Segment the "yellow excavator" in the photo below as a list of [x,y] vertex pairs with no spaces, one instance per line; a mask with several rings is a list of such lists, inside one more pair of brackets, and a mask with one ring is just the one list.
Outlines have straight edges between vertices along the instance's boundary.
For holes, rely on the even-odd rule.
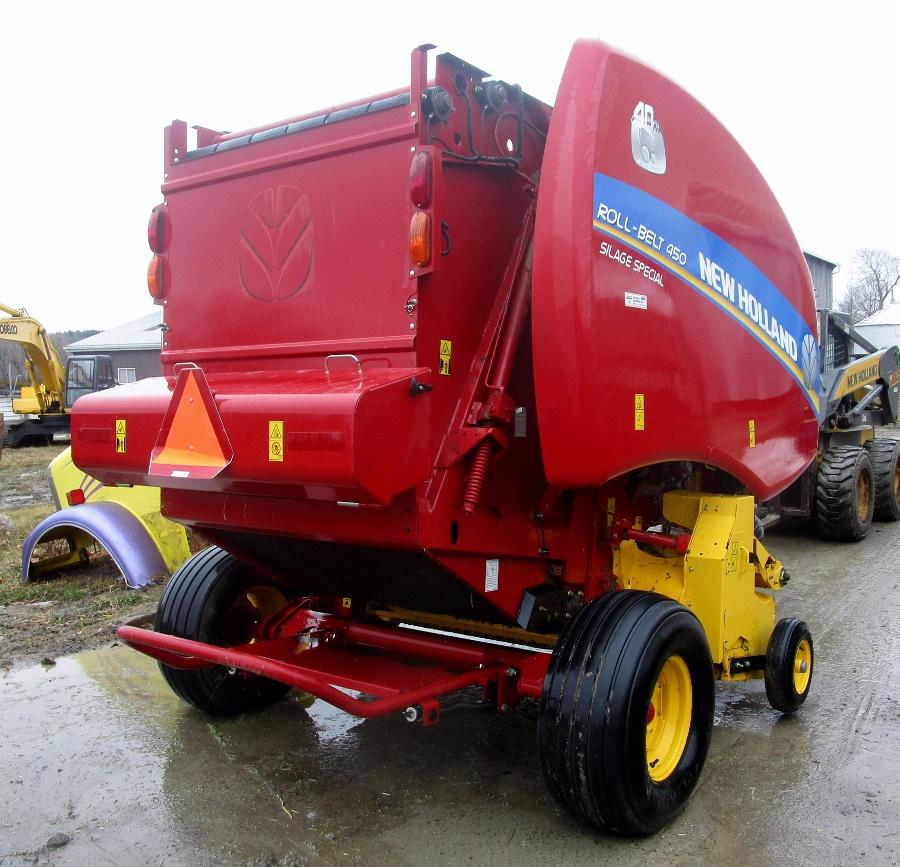
[[86,355],[70,358],[67,365],[63,364],[44,326],[24,310],[0,304],[0,340],[19,344],[24,349],[26,374],[30,384],[21,388],[21,396],[12,401],[12,411],[21,418],[7,422],[3,444],[12,447],[23,445],[49,443],[55,434],[69,431],[71,406],[79,396],[116,385],[111,357],[107,355]]

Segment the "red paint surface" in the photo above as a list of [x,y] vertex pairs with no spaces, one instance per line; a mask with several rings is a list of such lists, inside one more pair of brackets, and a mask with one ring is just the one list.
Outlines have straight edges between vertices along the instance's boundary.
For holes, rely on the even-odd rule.
[[[656,462],[684,459],[724,468],[764,500],[786,487],[810,462],[817,446],[818,424],[811,407],[778,362],[741,327],[678,279],[666,273],[664,291],[597,251],[605,238],[592,228],[594,171],[608,175],[644,190],[707,228],[749,258],[781,291],[815,332],[814,296],[808,269],[783,212],[752,162],[719,122],[689,95],[654,70],[596,41],[579,41],[573,48],[555,104],[542,171],[536,230],[533,306],[534,371],[544,464],[549,481],[563,487],[600,484],[630,470]],[[664,175],[653,175],[637,165],[631,152],[630,123],[636,104],[653,104],[665,138],[667,169]],[[645,395],[645,430],[634,430],[634,394]],[[625,308],[624,292],[647,293],[648,310]],[[756,422],[756,447],[749,446],[748,421]]]
[[[765,271],[810,322],[814,322],[808,273],[780,209],[751,163],[715,121],[682,91],[649,69],[593,43],[577,44],[570,59],[543,152],[551,109],[526,96],[521,105],[512,87],[501,113],[486,112],[473,98],[470,116],[457,89],[459,75],[471,94],[482,74],[446,55],[438,58],[435,82],[451,92],[457,109],[445,123],[423,118],[418,102],[191,160],[174,160],[184,149],[185,124],[175,122],[166,134],[165,247],[167,282],[163,360],[166,375],[80,399],[73,413],[73,456],[78,466],[106,483],[162,483],[164,514],[201,529],[288,584],[303,588],[303,563],[288,557],[262,560],[260,538],[288,552],[291,538],[412,552],[434,566],[431,581],[453,583],[488,602],[498,623],[514,621],[524,589],[552,581],[592,599],[610,586],[615,527],[658,521],[660,488],[685,483],[677,467],[636,482],[628,470],[678,458],[718,466],[765,496],[792,480],[812,456],[817,434],[815,419],[782,370],[747,334],[730,328],[714,308],[671,282],[672,305],[656,305],[638,322],[622,305],[622,274],[597,258],[591,220],[593,171],[603,171],[644,189],[717,232]],[[150,454],[165,445],[164,424],[180,362],[200,366],[234,458],[211,478],[151,477]],[[668,174],[653,178],[632,162],[627,125],[638,98],[664,105]],[[421,270],[410,263],[407,231],[416,206],[410,188],[410,162],[424,149],[432,158],[433,261]],[[473,515],[462,510],[474,452],[487,441],[490,453]],[[267,424],[284,422],[284,460],[269,461]],[[647,395],[646,430],[633,430],[633,396]],[[127,419],[127,452],[115,452],[115,421]],[[413,94],[425,86],[422,56],[413,55]],[[441,342],[453,344],[449,375],[441,375]],[[487,561],[498,560],[498,587],[486,590]],[[537,195],[533,280],[528,276],[531,227]],[[514,409],[524,410],[525,437],[514,436]],[[747,445],[747,419],[756,422],[757,447]],[[700,468],[699,483],[716,484],[716,475]],[[207,129],[202,145],[227,139]],[[503,161],[520,151],[517,169]],[[414,391],[413,379],[432,390]]]

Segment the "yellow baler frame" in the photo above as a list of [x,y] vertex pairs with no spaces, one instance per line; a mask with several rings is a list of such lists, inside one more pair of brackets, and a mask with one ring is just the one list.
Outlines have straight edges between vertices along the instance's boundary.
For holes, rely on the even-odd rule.
[[663,515],[669,523],[683,528],[691,534],[689,547],[683,555],[663,548],[658,555],[641,549],[636,541],[625,539],[621,542],[613,565],[620,588],[656,592],[679,601],[696,615],[705,631],[717,676],[724,680],[742,680],[762,676],[763,662],[770,637],[775,627],[776,605],[773,592],[780,589],[785,578],[782,564],[771,556],[754,533],[754,499],[748,495],[725,495],[686,491],[671,491],[663,496]]

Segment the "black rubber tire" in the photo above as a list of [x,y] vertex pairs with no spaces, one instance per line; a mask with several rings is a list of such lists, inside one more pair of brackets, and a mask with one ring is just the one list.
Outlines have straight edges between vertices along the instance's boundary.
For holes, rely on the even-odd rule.
[[[858,541],[864,538],[871,528],[874,503],[874,475],[868,451],[860,446],[844,446],[831,449],[822,456],[817,475],[816,500],[816,516],[820,527],[827,536],[839,541]],[[867,475],[869,492],[868,505],[861,517],[859,506],[859,493],[860,481],[863,474]]]
[[874,474],[874,518],[883,521],[900,521],[900,439],[886,438],[876,438],[866,444]]
[[[699,621],[688,609],[671,599],[651,592],[623,591],[605,595],[585,605],[559,638],[543,686],[538,725],[538,752],[543,777],[554,798],[580,820],[607,831],[625,834],[650,834],[660,829],[685,806],[698,781],[710,744],[715,699],[714,676],[707,639]],[[648,773],[646,745],[648,712],[652,694],[664,662],[676,654],[687,664],[692,686],[692,709],[689,736],[676,768],[664,781],[654,782]]]
[[[271,579],[261,576],[246,565],[218,547],[212,546],[194,555],[181,566],[168,583],[158,606],[155,628],[158,632],[219,645],[224,645],[221,636],[222,622],[225,612],[243,590],[258,585],[272,585]],[[214,716],[232,716],[266,707],[277,701],[290,691],[289,686],[270,679],[241,672],[230,675],[225,667],[215,666],[193,670],[179,669],[160,663],[160,669],[167,683],[181,699]]]
[[[810,631],[804,622],[795,618],[784,618],[778,622],[769,640],[766,653],[764,674],[766,692],[770,705],[783,713],[795,713],[806,699],[811,686],[814,666],[814,647]],[[809,679],[803,692],[798,692],[794,680],[795,659],[798,647],[804,640],[808,642],[810,654],[809,667]]]

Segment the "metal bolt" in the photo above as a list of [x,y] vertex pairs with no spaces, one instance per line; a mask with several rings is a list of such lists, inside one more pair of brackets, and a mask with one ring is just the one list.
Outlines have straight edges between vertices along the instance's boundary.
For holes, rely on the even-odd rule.
[[413,118],[413,119],[417,117],[417,112],[415,111],[411,111],[410,113],[410,117]]
[[411,146],[410,148],[410,152],[413,153],[416,151],[416,147],[415,146]]
[[800,672],[802,673],[806,673],[808,669],[808,664],[805,660],[801,662],[800,667]]
[[231,666],[228,670],[228,674],[232,676],[236,674],[236,668]]
[[418,303],[416,298],[411,298],[407,300],[405,306],[406,312],[410,315],[412,315],[416,308]]
[[500,712],[503,713],[507,713],[509,709],[509,707],[507,703],[503,703],[500,707]]
[[414,322],[410,322],[409,325],[409,327],[411,330],[415,328],[415,324]]
[[508,667],[505,673],[507,677],[512,678],[516,677],[519,673],[515,667]]
[[420,718],[420,709],[415,706],[409,706],[404,712],[404,717],[407,722],[413,723],[417,722]]
[[412,278],[415,277],[415,271],[411,269],[409,272],[409,276]]

